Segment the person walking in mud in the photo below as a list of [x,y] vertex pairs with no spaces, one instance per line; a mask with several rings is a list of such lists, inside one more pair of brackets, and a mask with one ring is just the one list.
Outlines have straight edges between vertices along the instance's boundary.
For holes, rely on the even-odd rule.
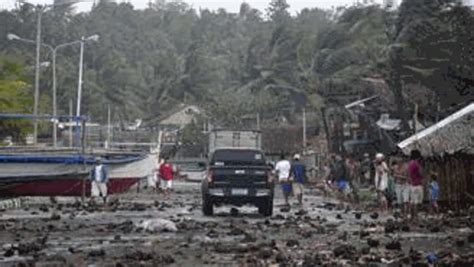
[[348,183],[350,190],[350,192],[348,192],[348,196],[351,201],[355,204],[359,204],[359,202],[358,189],[360,185],[359,166],[358,162],[354,159],[353,155],[348,155],[345,162],[346,162],[346,166],[347,174],[346,173]]
[[294,178],[292,186],[294,196],[296,196],[299,205],[301,206],[303,205],[303,201],[304,185],[306,183],[307,179],[306,170],[306,166],[300,161],[300,157],[299,153],[294,155],[294,160],[291,167],[291,172],[290,176]]
[[344,159],[339,155],[337,155],[335,164],[334,173],[336,186],[339,192],[339,197],[341,201],[349,200],[346,198],[350,198],[350,188],[348,180],[348,173],[346,163]]
[[102,198],[104,203],[108,202],[107,201],[107,192],[108,172],[107,167],[102,163],[102,159],[100,158],[96,158],[96,164],[93,168],[90,173],[91,185],[91,202],[94,203],[95,196],[96,197],[100,197]]
[[410,211],[412,220],[417,220],[418,210],[422,203],[423,199],[423,178],[421,162],[421,153],[417,150],[412,150],[410,156],[411,160],[408,164],[408,172],[410,188]]
[[326,160],[323,166],[323,175],[321,179],[321,181],[322,185],[320,187],[323,192],[323,195],[324,197],[328,197],[329,196],[329,192],[331,189],[331,177],[332,175],[331,164],[330,160]]
[[160,168],[163,164],[164,163],[164,159],[160,158],[157,159],[154,175],[154,189],[155,193],[159,193],[162,192],[161,183],[160,172]]
[[159,173],[161,188],[165,196],[169,196],[171,192],[174,173],[173,166],[168,162],[168,158],[164,158],[162,163],[159,168]]
[[388,176],[389,170],[387,165],[385,161],[385,157],[382,153],[377,153],[375,160],[375,189],[377,193],[377,197],[379,205],[380,212],[384,213],[388,210],[388,206],[387,197],[386,193],[388,188]]
[[409,206],[409,189],[408,180],[407,167],[405,162],[400,158],[395,158],[393,162],[392,168],[392,172],[394,180],[395,186],[395,191],[397,204],[401,211],[403,217],[405,218],[408,216]]
[[291,163],[287,160],[286,159],[284,154],[282,154],[279,161],[277,163],[275,167],[275,171],[277,175],[279,183],[281,184],[282,191],[285,201],[285,205],[289,207],[289,198],[292,191],[292,184],[290,180]]

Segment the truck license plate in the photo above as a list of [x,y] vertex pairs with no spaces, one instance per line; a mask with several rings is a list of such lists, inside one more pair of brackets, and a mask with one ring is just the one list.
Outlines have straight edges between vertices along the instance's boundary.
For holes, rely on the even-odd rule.
[[232,195],[246,195],[248,194],[248,190],[246,189],[232,189],[231,191]]

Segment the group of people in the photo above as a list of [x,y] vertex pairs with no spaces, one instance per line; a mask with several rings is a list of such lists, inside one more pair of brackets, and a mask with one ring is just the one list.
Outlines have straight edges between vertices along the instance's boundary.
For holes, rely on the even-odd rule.
[[[403,216],[407,217],[416,218],[421,204],[423,203],[424,195],[424,184],[426,175],[423,171],[421,160],[421,154],[417,149],[411,152],[410,159],[406,159],[402,156],[397,156],[391,157],[388,164],[385,156],[381,153],[376,153],[374,161],[370,160],[369,154],[365,154],[361,161],[357,161],[349,157],[344,160],[341,156],[337,155],[331,157],[324,167],[324,174],[323,179],[326,193],[329,189],[335,189],[340,193],[340,197],[344,200],[354,201],[357,196],[357,188],[363,187],[368,185],[376,189],[379,208],[381,212],[386,212],[395,207],[400,208]],[[431,210],[437,213],[439,209],[437,201],[438,201],[440,191],[437,174],[432,172],[429,176],[428,189]],[[367,181],[373,181],[371,186]]]
[[[384,155],[380,153],[375,154],[375,160],[370,161],[368,153],[364,155],[364,159],[359,163],[349,157],[345,159],[338,155],[333,155],[325,165],[323,178],[324,186],[323,190],[325,193],[331,189],[336,189],[342,201],[357,202],[357,188],[363,186],[373,176],[373,186],[377,193],[377,199],[380,211],[385,212],[396,206],[400,209],[404,217],[415,219],[424,198],[424,181],[426,175],[423,171],[420,152],[415,150],[411,152],[409,161],[399,156],[391,157],[389,166]],[[274,172],[280,183],[286,205],[289,205],[290,196],[295,196],[299,205],[303,204],[304,185],[307,181],[306,167],[299,154],[294,154],[292,163],[283,154],[275,166]],[[167,158],[163,158],[156,166],[155,173],[148,182],[150,187],[169,196],[172,188],[173,179],[176,172],[172,164],[168,162]],[[107,166],[103,164],[101,158],[96,158],[96,164],[90,173],[91,185],[91,198],[101,197],[105,204],[107,200],[107,191],[108,173]],[[438,201],[440,190],[437,174],[432,172],[428,183],[428,189],[431,211],[439,213]]]
[[[168,162],[167,158],[162,158],[164,159],[159,160],[157,165],[152,175],[149,177],[148,184],[151,187],[156,191],[162,192],[168,197],[170,193],[172,188],[172,183],[174,176],[176,172],[172,164]],[[107,166],[103,164],[103,160],[99,157],[95,159],[95,166],[91,169],[89,177],[91,182],[91,189],[90,194],[91,198],[91,202],[95,202],[95,198],[101,198],[105,204],[106,203],[108,194],[107,185],[109,181],[108,170]]]
[[298,205],[303,205],[303,199],[304,185],[307,181],[306,171],[306,167],[301,161],[301,157],[299,154],[295,154],[293,158],[293,162],[288,161],[283,153],[277,163],[276,163],[274,171],[278,179],[278,181],[281,185],[282,192],[285,200],[285,205],[288,206],[290,205],[289,200],[290,196],[294,195],[298,201]]
[[439,213],[438,201],[440,190],[437,174],[432,172],[428,175],[424,172],[421,163],[422,158],[419,150],[413,150],[410,155],[410,159],[406,160],[402,157],[393,157],[390,168],[388,167],[384,155],[380,153],[376,155],[375,166],[375,188],[377,192],[379,205],[382,212],[386,212],[392,207],[394,202],[401,210],[403,216],[407,217],[410,215],[412,219],[416,219],[421,205],[424,199],[424,185],[425,179],[430,178],[427,182],[428,188],[428,196],[430,203],[430,210],[435,213]]

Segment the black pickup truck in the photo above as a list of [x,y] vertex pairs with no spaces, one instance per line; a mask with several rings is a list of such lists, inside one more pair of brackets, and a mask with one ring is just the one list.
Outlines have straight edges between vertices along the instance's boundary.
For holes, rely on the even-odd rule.
[[253,204],[258,207],[260,213],[265,216],[271,216],[273,211],[273,204],[274,186],[271,174],[271,169],[267,164],[266,159],[262,151],[254,149],[231,148],[227,149],[219,149],[214,152],[210,159],[207,177],[203,180],[202,185],[203,211],[204,215],[213,215],[213,209],[215,204],[217,206],[226,204],[240,206],[247,204]]

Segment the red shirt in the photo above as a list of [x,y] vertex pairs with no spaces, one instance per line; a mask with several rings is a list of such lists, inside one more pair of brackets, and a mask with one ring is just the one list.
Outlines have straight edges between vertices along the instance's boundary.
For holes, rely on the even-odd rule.
[[163,163],[165,164],[161,164],[159,171],[159,174],[162,179],[167,180],[172,180],[173,178],[173,169],[172,165],[168,163]]
[[423,178],[421,172],[421,167],[420,163],[416,160],[413,160],[409,162],[408,167],[408,173],[411,185],[415,186],[419,186],[423,184],[422,183]]

